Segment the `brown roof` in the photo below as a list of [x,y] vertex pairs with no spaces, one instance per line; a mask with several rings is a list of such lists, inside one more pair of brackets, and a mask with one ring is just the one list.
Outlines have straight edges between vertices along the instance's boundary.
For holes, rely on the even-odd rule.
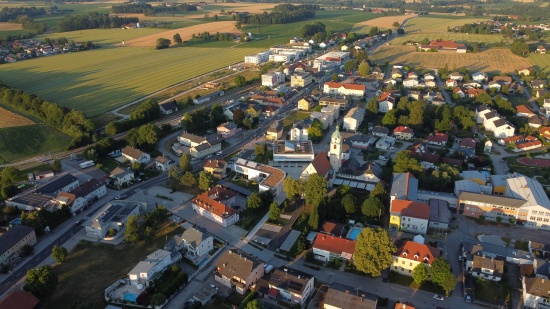
[[494,78],[493,76],[493,81],[498,82],[498,81],[502,81],[505,82],[510,83],[512,82],[512,78],[509,76],[495,76]]
[[237,249],[232,249],[220,256],[216,264],[217,271],[223,276],[232,279],[235,277],[242,280],[246,280],[252,271],[262,264],[264,263],[253,257],[247,253],[241,250]]
[[203,142],[205,138],[189,133],[186,132],[180,135],[180,137],[184,139],[190,140],[192,142],[199,144]]
[[315,157],[311,164],[312,164],[316,171],[319,175],[324,176],[327,174],[331,167],[331,166],[326,153],[322,152],[319,152]]
[[428,142],[445,143],[448,141],[448,135],[443,133],[435,133],[428,135],[426,139]]
[[426,263],[431,264],[435,258],[440,258],[440,250],[431,246],[424,244],[417,243],[413,241],[407,241],[400,247],[399,247],[396,253],[396,256],[412,260],[422,261]]
[[269,281],[269,285],[275,287],[279,289],[286,290],[301,296],[307,286],[307,282],[313,278],[313,276],[307,273],[291,268],[287,266],[282,266],[276,269],[275,269]]
[[345,238],[338,237],[330,235],[322,234],[318,234],[313,244],[313,248],[322,250],[340,255],[346,253],[353,255],[355,252],[355,241]]
[[78,187],[71,191],[74,195],[84,197],[101,187],[104,186],[104,182],[101,181],[94,178],[92,178],[85,182]]
[[13,291],[0,301],[0,308],[5,309],[32,309],[37,308],[38,304],[39,304],[40,300],[30,293],[23,291]]
[[126,146],[122,151],[123,154],[135,159],[139,159],[143,153],[143,152],[130,146]]
[[522,206],[527,202],[524,200],[516,199],[507,197],[468,192],[461,192],[458,197],[460,202],[466,201],[472,201],[494,205],[498,205],[517,208]]
[[208,160],[204,163],[204,167],[207,168],[222,168],[226,166],[226,161],[222,160]]
[[273,188],[277,186],[284,178],[285,176],[285,172],[277,168],[261,164],[258,164],[258,169],[265,172],[270,174],[265,179],[262,184]]
[[533,278],[524,278],[525,288],[525,292],[528,294],[546,298],[550,295],[550,280],[542,278],[535,277]]
[[430,212],[428,204],[420,202],[415,202],[406,200],[402,200],[396,199],[391,202],[390,212],[394,213],[398,213],[405,216],[419,218],[428,220]]
[[324,83],[327,85],[331,88],[337,88],[344,87],[345,89],[360,90],[364,91],[366,88],[366,86],[365,85],[357,84],[351,84],[331,82]]
[[225,213],[230,216],[235,214],[236,210],[217,201],[209,197],[208,192],[204,192],[199,195],[192,200],[193,203],[198,206],[220,217],[224,216]]
[[470,138],[463,138],[460,143],[460,147],[471,148],[475,148],[476,144],[476,141],[474,139]]
[[524,105],[520,105],[516,106],[516,111],[517,113],[530,114],[534,114],[531,109]]
[[497,276],[498,277],[502,276],[504,269],[504,261],[483,256],[478,255],[474,255],[473,260],[472,271],[479,272],[483,269],[489,269],[494,271],[493,276]]
[[66,204],[69,205],[73,203],[76,198],[76,195],[71,193],[63,192],[61,192],[57,195],[56,200],[64,199],[63,198],[67,199]]
[[329,221],[324,221],[322,224],[320,231],[321,232],[338,236],[341,236],[344,226],[342,224]]
[[361,291],[356,295],[355,291],[351,290],[344,291],[340,291],[332,288],[329,288],[324,298],[324,304],[328,305],[333,308],[339,308],[376,309],[377,301],[377,296],[373,295],[369,293],[367,295]]

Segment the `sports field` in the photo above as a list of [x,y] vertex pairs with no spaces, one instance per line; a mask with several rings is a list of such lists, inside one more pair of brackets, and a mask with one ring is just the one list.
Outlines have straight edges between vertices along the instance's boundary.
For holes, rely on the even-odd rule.
[[430,17],[426,16],[422,16],[412,19],[407,23],[406,28],[406,32],[410,33],[414,31],[429,32],[447,32],[447,28],[450,27],[461,26],[467,23],[474,23],[472,22],[487,20],[487,18],[467,18],[456,16],[450,16],[439,15]]
[[8,110],[4,108],[0,107],[0,129],[5,128],[20,126],[30,125],[34,123],[34,122],[27,118],[15,113]]
[[529,66],[529,62],[526,59],[512,54],[509,49],[491,49],[477,53],[468,53],[464,54],[441,52],[434,53],[426,52],[416,52],[414,46],[401,46],[397,45],[387,46],[383,45],[369,59],[379,64],[383,64],[387,61],[390,63],[400,62],[415,68],[419,67],[426,68],[442,68],[446,65],[451,68],[454,67],[460,68],[465,66],[471,71],[479,71],[499,73],[504,72],[512,72],[516,69]]
[[[427,38],[430,40],[434,40],[438,39],[445,40],[452,40],[456,41],[460,43],[475,42],[484,42],[488,44],[497,43],[507,40],[503,36],[496,34],[486,35],[478,34],[456,33],[452,33],[444,32],[446,33],[423,32],[413,32],[405,35],[396,37],[392,42],[392,44],[403,44],[408,41],[419,42]],[[414,19],[410,21],[411,23]]]
[[35,125],[30,125],[0,129],[0,162],[9,162],[38,155],[48,154],[50,151],[55,152],[64,150],[70,144],[70,138],[58,131],[46,125],[37,124]]
[[539,70],[546,72],[550,72],[550,54],[537,54],[531,53],[527,58],[531,64],[531,65],[535,67]]

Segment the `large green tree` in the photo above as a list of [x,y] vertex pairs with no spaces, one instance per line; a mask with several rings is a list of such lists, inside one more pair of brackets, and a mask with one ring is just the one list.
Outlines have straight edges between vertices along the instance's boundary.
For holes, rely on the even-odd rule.
[[311,141],[315,143],[320,141],[322,139],[323,135],[323,131],[322,124],[318,119],[314,119],[309,129],[308,130],[308,135],[311,140]]
[[348,72],[352,71],[355,66],[355,62],[351,60],[348,60],[344,65],[344,70]]
[[394,173],[402,173],[411,172],[417,176],[424,171],[418,160],[410,156],[409,151],[400,151],[396,156],[394,162],[395,162],[394,169]]
[[56,172],[60,172],[62,169],[62,164],[60,160],[55,158],[51,165],[51,167],[52,171]]
[[386,231],[380,228],[375,229],[371,228],[364,228],[359,235],[357,239],[354,257],[354,262],[357,269],[371,276],[375,277],[380,276],[381,271],[389,267],[393,261],[393,255],[396,251],[396,248],[389,235]]
[[274,202],[270,204],[269,215],[270,220],[274,221],[274,222],[278,220],[282,212],[282,211],[277,203]]
[[192,173],[188,171],[180,177],[180,183],[184,186],[188,188],[195,186],[197,182],[196,178],[194,177]]
[[264,308],[262,304],[262,303],[259,302],[258,299],[255,299],[247,303],[245,309],[262,309]]
[[137,242],[140,238],[140,230],[139,217],[135,215],[129,217],[126,224],[126,228],[124,233],[124,237],[127,242],[133,243]]
[[377,198],[372,196],[372,193],[369,198],[365,199],[362,205],[361,210],[363,214],[364,215],[371,218],[375,218],[381,216],[383,213],[384,204]]
[[443,258],[440,257],[440,258],[433,259],[435,260],[431,263],[430,270],[430,280],[435,283],[442,287],[448,279],[449,278],[449,274],[452,276],[450,264]]
[[58,283],[58,278],[54,271],[52,267],[48,265],[44,265],[37,268],[31,268],[27,271],[26,275],[25,280],[24,290],[29,292],[39,298],[50,296],[54,293]]
[[357,205],[356,198],[354,195],[350,194],[347,194],[342,198],[341,203],[342,205],[347,214],[353,214],[357,212]]
[[192,169],[191,161],[191,157],[189,154],[185,153],[184,152],[180,158],[179,164],[182,171],[182,173],[190,172]]
[[448,297],[450,292],[451,291],[456,287],[457,281],[455,277],[452,273],[448,272],[442,279],[442,280],[439,285],[445,292]]
[[205,191],[209,190],[209,188],[213,186],[214,181],[213,177],[209,172],[201,171],[199,177],[199,189],[203,191]]
[[387,127],[392,127],[396,125],[397,123],[397,110],[393,109],[386,113],[382,119],[382,124]]
[[413,270],[413,274],[412,275],[414,282],[418,284],[422,284],[428,277],[429,275],[427,266],[423,263],[419,263]]
[[286,177],[283,181],[283,188],[288,198],[292,200],[298,198],[303,193],[304,185],[301,179],[296,180],[291,177]]
[[308,223],[308,224],[312,230],[317,231],[319,228],[319,223],[320,219],[319,214],[319,206],[315,205],[312,209],[309,216]]
[[305,187],[306,203],[311,205],[318,206],[327,194],[327,186],[326,179],[316,173],[309,176],[305,183]]
[[246,78],[243,76],[239,74],[234,77],[233,82],[234,82],[236,86],[241,87],[245,85],[246,85]]
[[262,199],[259,193],[255,192],[253,192],[249,197],[247,201],[247,207],[253,209],[257,209],[261,207],[263,203],[262,204]]
[[366,62],[362,62],[359,66],[358,70],[360,75],[362,76],[366,76],[369,75],[371,69],[368,63]]
[[54,259],[57,263],[61,263],[65,262],[68,255],[68,252],[66,248],[61,246],[56,245],[52,248],[52,252],[51,254]]

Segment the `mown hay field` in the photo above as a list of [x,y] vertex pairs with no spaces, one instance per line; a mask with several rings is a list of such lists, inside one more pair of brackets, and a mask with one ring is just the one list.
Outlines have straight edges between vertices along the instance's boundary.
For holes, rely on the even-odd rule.
[[8,31],[21,30],[23,29],[21,24],[5,22],[0,22],[0,31]]
[[125,40],[131,40],[167,31],[165,28],[150,28],[128,29],[121,29],[118,28],[114,29],[91,29],[75,31],[55,33],[55,34],[50,33],[38,36],[37,35],[37,40],[44,40],[46,37],[53,38],[65,37],[69,40],[73,40],[76,42],[82,42],[91,41],[95,44],[105,45],[118,44]]
[[4,108],[0,107],[0,129],[2,128],[6,128],[19,126],[32,125],[34,122],[27,118],[15,113],[8,110]]
[[46,57],[13,63],[4,65],[0,71],[0,79],[9,86],[33,93],[45,99],[70,108],[76,108],[91,116],[103,113],[174,84],[222,67],[243,61],[244,56],[261,50],[262,49],[234,48],[177,47],[163,50],[156,50],[150,47],[113,47]]
[[531,53],[527,58],[531,65],[535,67],[539,70],[546,72],[550,72],[550,54],[537,54]]
[[433,32],[447,32],[448,27],[452,28],[456,26],[461,26],[467,23],[471,23],[479,21],[487,20],[487,18],[453,18],[449,17],[441,16],[441,18],[437,17],[423,17],[422,16],[409,20],[406,25],[406,32],[418,31]]
[[70,138],[49,126],[38,124],[30,125],[6,128],[0,129],[0,162],[10,162],[19,160],[28,157],[47,154],[50,152],[64,151],[70,142]]
[[481,34],[454,33],[436,33],[412,32],[405,35],[396,37],[392,42],[392,44],[403,44],[408,41],[419,42],[427,38],[430,40],[435,40],[439,39],[446,40],[453,40],[460,43],[473,42],[484,42],[488,44],[497,43],[507,40],[504,37],[498,34],[485,35]]
[[390,16],[380,17],[368,20],[355,24],[352,29],[356,32],[361,33],[368,33],[368,30],[373,27],[377,27],[380,29],[393,29],[394,22],[398,22],[400,25],[406,20],[412,18],[417,15],[399,15],[395,16]]
[[464,54],[441,52],[432,53],[430,52],[416,52],[414,46],[381,46],[369,59],[381,65],[386,62],[393,63],[399,62],[415,68],[419,67],[426,68],[442,68],[447,64],[449,68],[456,67],[458,68],[466,66],[470,71],[479,71],[500,73],[501,72],[512,72],[518,68],[530,66],[526,59],[512,54],[509,49],[491,49],[477,53],[468,53]]

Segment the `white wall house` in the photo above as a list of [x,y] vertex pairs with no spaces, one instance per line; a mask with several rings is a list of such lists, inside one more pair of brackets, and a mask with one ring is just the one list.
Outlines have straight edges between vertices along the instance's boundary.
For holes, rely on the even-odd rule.
[[365,110],[364,108],[355,107],[349,110],[349,111],[344,118],[343,124],[343,128],[344,130],[353,131],[353,132],[357,131],[364,118]]
[[141,164],[148,163],[151,159],[150,155],[149,154],[129,146],[126,146],[122,151],[122,156],[126,159],[132,163],[137,162]]
[[270,72],[261,76],[262,86],[272,87],[276,87],[280,84],[285,82],[285,74],[282,72]]
[[200,215],[223,226],[224,227],[228,227],[234,224],[239,220],[239,216],[238,212],[234,209],[224,204],[213,199],[208,196],[208,192],[205,192],[195,197],[192,201],[192,206],[194,211]]
[[128,274],[131,284],[137,286],[139,283],[145,286],[149,286],[150,281],[158,274],[162,272],[168,268],[173,262],[171,258],[171,252],[160,249],[157,249],[156,251],[148,255],[144,261],[140,261]]
[[395,105],[395,101],[396,101],[394,97],[388,96],[387,98],[379,102],[379,107],[378,111],[381,113],[387,113],[388,111],[393,109]]
[[325,82],[323,88],[323,92],[330,95],[348,95],[358,97],[363,97],[366,90],[366,86],[361,84],[355,84],[349,83],[347,84],[343,83],[329,82]]

